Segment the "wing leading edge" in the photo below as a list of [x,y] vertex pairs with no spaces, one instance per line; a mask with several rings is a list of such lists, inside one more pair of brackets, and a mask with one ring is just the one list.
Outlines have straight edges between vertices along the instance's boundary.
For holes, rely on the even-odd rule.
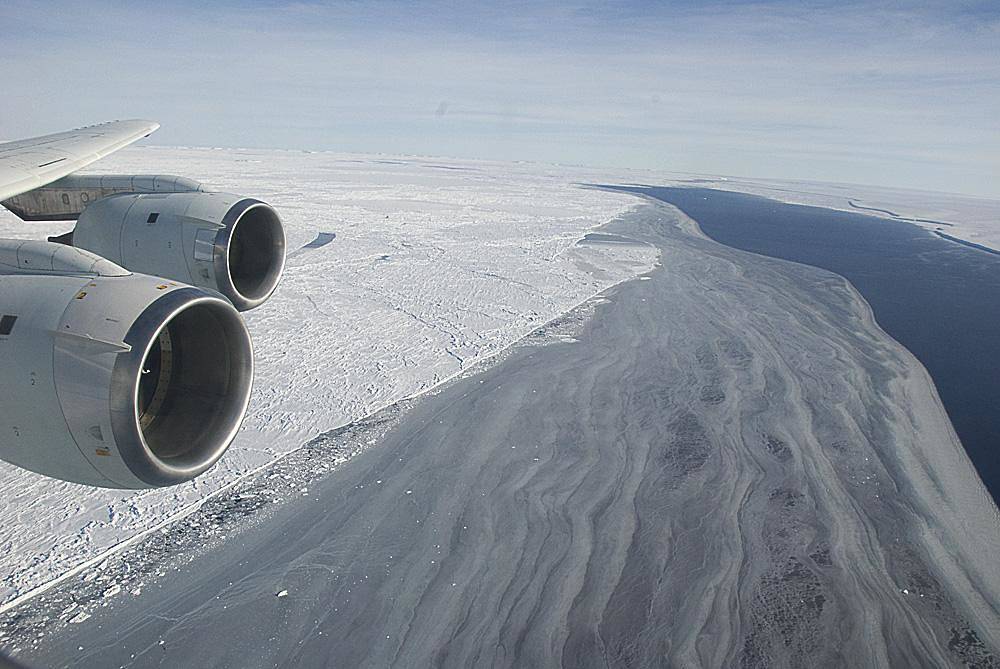
[[158,123],[146,120],[125,120],[104,123],[39,137],[0,144],[0,201],[50,183],[106,156],[150,134],[160,127]]

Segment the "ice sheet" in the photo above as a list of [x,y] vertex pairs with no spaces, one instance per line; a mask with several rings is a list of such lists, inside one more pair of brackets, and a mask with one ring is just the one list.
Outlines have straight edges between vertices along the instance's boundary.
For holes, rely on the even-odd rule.
[[[580,186],[584,184],[631,183],[711,187],[757,194],[788,202],[859,211],[880,217],[923,219],[916,224],[1000,250],[1000,201],[943,194],[833,184],[741,179],[646,170],[605,170],[563,166],[415,157],[241,149],[172,148],[133,146],[98,163],[90,172],[176,174],[200,180],[216,188],[257,197],[277,206],[286,226],[289,254],[285,278],[271,302],[246,316],[255,343],[257,378],[248,416],[235,443],[217,467],[196,481],[165,490],[119,493],[61,483],[0,463],[0,484],[5,504],[0,517],[0,607],[124,542],[189,513],[211,495],[289,453],[313,437],[427,389],[510,345],[528,332],[611,285],[644,273],[657,260],[654,249],[624,244],[578,243],[589,231],[634,207],[638,199]],[[0,237],[39,239],[70,230],[72,223],[25,223],[0,210]]]

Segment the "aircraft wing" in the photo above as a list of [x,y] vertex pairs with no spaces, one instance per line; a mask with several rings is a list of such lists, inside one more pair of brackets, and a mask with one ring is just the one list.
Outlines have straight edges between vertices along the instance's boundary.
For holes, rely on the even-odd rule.
[[160,127],[158,123],[146,120],[126,120],[109,122],[58,133],[0,144],[0,201],[48,184],[81,168],[150,134]]

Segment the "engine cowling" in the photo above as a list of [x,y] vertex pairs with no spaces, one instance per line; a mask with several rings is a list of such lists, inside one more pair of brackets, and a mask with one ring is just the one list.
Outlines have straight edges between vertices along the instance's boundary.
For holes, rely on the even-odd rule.
[[0,240],[0,394],[0,459],[51,477],[95,486],[136,489],[172,485],[194,478],[210,468],[223,454],[238,431],[249,401],[253,376],[252,344],[242,318],[231,303],[212,291],[129,271],[87,251],[55,243]]
[[280,218],[273,208],[261,201],[231,194],[194,191],[162,194],[119,194],[103,198],[89,205],[80,215],[72,237],[73,245],[96,253],[132,271],[164,277],[217,291],[226,296],[238,310],[243,311],[259,306],[274,292],[282,275],[285,259],[285,238]]

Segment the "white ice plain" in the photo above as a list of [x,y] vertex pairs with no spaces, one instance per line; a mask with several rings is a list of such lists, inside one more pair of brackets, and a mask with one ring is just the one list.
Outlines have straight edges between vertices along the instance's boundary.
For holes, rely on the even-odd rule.
[[[832,184],[743,180],[635,170],[604,171],[532,164],[265,150],[163,148],[132,147],[95,165],[93,172],[178,174],[200,180],[214,188],[260,198],[277,207],[286,225],[289,253],[285,277],[273,299],[246,317],[254,340],[257,369],[254,393],[243,429],[219,466],[193,482],[165,490],[116,492],[61,483],[0,463],[0,484],[4,505],[0,515],[0,611],[77,566],[95,560],[122,543],[189,513],[208,497],[299,447],[310,438],[425,390],[505,348],[535,328],[616,283],[641,275],[658,261],[652,248],[616,244],[577,246],[586,232],[630,210],[638,201],[634,197],[580,187],[580,183],[633,183],[700,186],[755,193],[785,201],[849,210],[858,205],[890,211],[902,216],[947,221],[946,233],[1000,250],[1000,201]],[[39,238],[69,230],[73,224],[26,224],[5,211],[0,212],[0,237]],[[323,232],[337,236],[319,249],[301,249]],[[888,212],[863,212],[891,219]]]
[[[535,328],[608,287],[649,270],[658,259],[653,248],[617,245],[575,246],[588,231],[636,205],[635,198],[574,186],[572,174],[546,168],[297,152],[134,147],[99,163],[101,172],[178,174],[202,180],[217,189],[258,197],[276,206],[285,223],[289,251],[285,277],[272,300],[246,315],[255,346],[256,381],[249,411],[240,434],[219,465],[196,481],[167,489],[133,492],[103,490],[54,481],[0,462],[0,484],[4,504],[0,516],[0,603],[14,599],[121,542],[195,508],[207,496],[318,435],[426,389],[506,347]],[[0,237],[40,238],[70,229],[73,224],[27,224],[6,212],[0,215]],[[323,232],[337,235],[321,248],[299,250]]]

